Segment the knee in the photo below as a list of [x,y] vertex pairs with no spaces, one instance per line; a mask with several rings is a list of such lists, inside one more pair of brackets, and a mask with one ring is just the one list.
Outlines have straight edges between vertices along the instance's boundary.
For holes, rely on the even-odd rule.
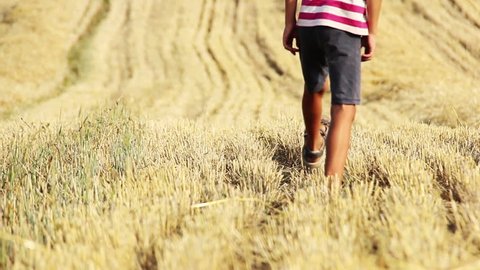
[[332,104],[332,109],[340,111],[349,112],[355,112],[356,110],[356,105],[352,104]]
[[339,117],[343,118],[347,118],[351,120],[352,121],[354,121],[356,114],[356,105],[346,104],[333,104],[331,108],[332,119],[333,118]]
[[319,86],[311,88],[310,88],[306,86],[305,85],[304,92],[306,95],[315,96],[323,96],[325,92],[327,92],[329,88],[327,84],[322,85],[324,86]]

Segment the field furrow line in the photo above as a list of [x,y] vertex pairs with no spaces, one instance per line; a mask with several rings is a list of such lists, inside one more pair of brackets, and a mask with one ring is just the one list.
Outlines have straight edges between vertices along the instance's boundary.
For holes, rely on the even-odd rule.
[[[146,35],[146,42],[149,49],[149,52],[147,61],[149,61],[156,80],[161,81],[166,80],[167,61],[165,56],[162,52],[163,44],[158,42],[157,35],[163,38],[172,37],[169,35],[170,25],[167,19],[169,9],[163,8],[166,5],[164,0],[160,0],[158,1],[154,1],[152,4],[148,19],[148,24],[146,30],[150,34]],[[159,34],[155,35],[153,30],[160,28],[162,26]]]
[[[82,79],[87,72],[84,65],[86,60],[87,47],[93,36],[101,23],[102,23],[109,11],[110,7],[108,1],[90,1],[87,2],[89,7],[85,12],[84,19],[79,26],[80,30],[78,34],[78,38],[68,54],[68,70],[63,82],[55,92],[56,93],[52,96],[48,99],[54,98]],[[44,101],[42,100],[38,102]]]
[[139,91],[152,87],[154,79],[152,66],[148,62],[149,55],[150,51],[146,44],[148,25],[148,20],[151,10],[152,4],[152,0],[141,0],[139,1],[129,1],[127,10],[123,36],[124,36],[125,49],[124,53],[126,62],[125,65],[126,69],[125,76],[122,80],[122,86],[115,95],[115,99],[119,98],[124,92]]
[[[264,79],[271,85],[275,95],[280,102],[285,103],[293,107],[296,113],[300,113],[296,109],[301,98],[303,84],[302,81],[298,56],[293,56],[283,49],[281,42],[283,19],[281,4],[266,1],[256,2],[258,14],[251,19],[256,28],[256,33],[255,38],[256,42],[252,43],[256,45],[255,49],[259,56],[257,58],[263,62]],[[276,106],[276,112],[279,108],[283,111],[285,106]],[[277,14],[273,17],[271,14]]]
[[208,1],[204,0],[200,0],[201,3],[198,26],[197,29],[196,34],[193,40],[194,48],[198,58],[202,64],[207,76],[209,86],[209,90],[216,82],[213,77],[213,75],[210,66],[210,61],[207,60],[206,55],[206,47],[203,42],[206,40],[207,36],[209,22],[210,20],[207,15]]
[[225,89],[227,94],[227,95],[218,114],[220,116],[230,120],[237,120],[244,106],[249,103],[249,99],[246,97],[249,91],[250,70],[245,71],[240,68],[240,66],[243,61],[242,59],[238,59],[238,52],[234,49],[237,47],[236,40],[237,38],[234,31],[237,15],[236,15],[235,3],[230,2],[229,4],[225,3],[223,9],[225,10],[220,18],[223,29],[219,29],[219,34],[218,46],[217,50],[219,58],[222,59],[223,64],[226,68],[227,72],[226,74],[229,81],[229,87]]
[[102,61],[98,61],[99,66],[105,71],[103,79],[96,78],[95,81],[101,81],[104,86],[110,89],[110,93],[117,93],[121,89],[126,78],[130,77],[129,65],[126,53],[127,45],[124,41],[125,39],[125,28],[128,23],[129,9],[129,4],[128,0],[114,1],[116,2],[109,21],[105,24],[105,28],[103,34],[101,38],[105,41],[100,51],[97,51],[96,55],[105,57]]
[[143,107],[142,111],[149,111],[148,114],[161,118],[172,118],[179,117],[193,119],[203,116],[215,84],[221,84],[223,80],[220,72],[208,55],[207,46],[204,45],[210,17],[202,11],[208,9],[209,1],[191,2],[178,2],[174,5],[166,2],[154,2],[153,11],[149,25],[150,47],[154,48],[153,56],[157,55],[161,58],[163,74],[154,77],[154,82],[152,86],[142,90],[137,96],[136,100],[143,100],[141,104],[148,104],[147,109]]
[[[477,73],[476,69],[471,68],[476,62],[474,57],[472,57],[471,52],[467,49],[468,47],[466,41],[462,38],[457,31],[450,31],[447,26],[453,24],[460,26],[457,19],[454,21],[449,19],[449,16],[442,16],[446,19],[441,20],[429,13],[430,9],[424,6],[424,3],[420,3],[415,1],[410,4],[417,21],[419,18],[424,26],[417,29],[435,47],[441,51],[443,55],[464,73]],[[439,14],[447,14],[452,10],[451,7],[442,7],[440,2],[440,5],[434,7]],[[436,31],[433,29],[448,29],[444,31]],[[461,14],[457,12],[458,15],[461,16]]]
[[120,58],[124,58],[123,49],[123,44],[117,40],[122,34],[122,30],[125,23],[125,18],[127,6],[127,1],[120,1],[109,2],[108,8],[103,11],[102,16],[97,22],[96,26],[89,40],[82,53],[85,57],[85,71],[80,79],[76,83],[71,85],[68,90],[54,98],[50,99],[27,111],[21,114],[24,119],[29,119],[33,120],[42,117],[43,119],[56,118],[61,111],[62,117],[70,117],[75,115],[79,112],[71,110],[74,108],[86,110],[99,104],[103,104],[111,99],[111,95],[120,88],[125,69],[124,64]]
[[[160,25],[155,27],[151,30],[157,35],[155,40],[162,56],[165,60],[165,79],[168,83],[166,85],[161,83],[162,89],[154,89],[158,94],[154,107],[159,109],[165,115],[170,114],[175,117],[182,117],[188,113],[188,103],[190,99],[189,89],[187,83],[188,78],[184,77],[189,73],[184,64],[184,57],[183,43],[189,43],[188,37],[180,36],[184,28],[182,14],[182,2],[172,6],[168,1],[157,6],[157,10],[164,8],[170,11],[163,15],[168,17],[168,30],[163,31]],[[147,96],[146,98],[152,98]]]
[[480,4],[478,1],[474,0],[470,1],[448,0],[451,6],[461,14],[461,17],[465,18],[467,20],[478,29],[480,29],[480,19],[478,15],[480,11]]
[[214,16],[215,2],[210,0],[202,0],[201,3],[199,21],[197,30],[192,42],[200,61],[205,68],[205,71],[207,75],[208,83],[208,96],[213,97],[214,92],[221,88],[225,87],[224,77],[225,73],[223,69],[220,67],[218,62],[215,57],[213,50],[209,44],[209,40],[212,30],[215,18]]
[[151,81],[155,77],[154,66],[155,66],[152,60],[155,57],[152,57],[153,52],[151,46],[149,46],[148,39],[149,34],[148,32],[150,20],[152,13],[154,1],[152,0],[146,0],[142,6],[141,14],[143,14],[143,18],[141,27],[143,27],[142,32],[142,40],[143,44],[142,46],[145,51],[142,53],[142,57],[141,59],[144,72],[146,72]]
[[[247,64],[251,67],[255,67],[253,77],[255,81],[255,88],[257,91],[261,91],[264,97],[262,101],[258,103],[258,106],[255,110],[255,114],[257,117],[257,119],[262,118],[269,118],[273,106],[272,101],[278,100],[278,96],[275,98],[272,82],[273,78],[270,74],[270,71],[265,61],[261,61],[259,56],[254,54],[254,52],[258,52],[260,49],[257,43],[249,41],[245,38],[241,38],[239,41],[239,46],[238,50],[245,58],[249,60]],[[256,29],[247,29],[247,35],[256,35]]]
[[[225,19],[228,23],[224,24],[231,30],[220,40],[221,50],[225,65],[228,66],[228,76],[232,83],[230,89],[228,89],[229,98],[225,100],[224,106],[220,115],[224,116],[228,114],[228,118],[236,122],[241,121],[252,120],[251,113],[256,110],[251,108],[256,106],[257,103],[262,102],[262,98],[261,91],[258,87],[254,78],[255,66],[248,65],[248,59],[241,55],[239,40],[241,38],[234,30],[240,16],[238,8],[234,3],[230,3],[226,8]],[[242,37],[246,39],[251,38],[247,36]]]
[[[182,62],[182,90],[185,94],[185,117],[192,119],[196,119],[204,116],[209,96],[214,95],[212,84],[215,71],[215,63],[207,63],[205,58],[209,54],[204,51],[205,47],[199,48],[197,43],[203,43],[207,32],[205,30],[208,26],[208,20],[205,21],[208,15],[203,12],[207,3],[199,2],[192,3],[187,0],[180,5],[179,11],[182,15],[181,18],[181,31],[180,35],[176,37],[182,43],[179,52],[184,60]],[[219,71],[216,75],[220,83],[221,74]],[[207,66],[213,66],[213,69],[208,69]],[[198,41],[200,39],[203,41]]]
[[2,118],[7,119],[16,115],[35,108],[43,103],[56,98],[65,93],[72,86],[84,79],[86,73],[88,73],[85,66],[88,47],[99,26],[105,18],[109,11],[110,7],[107,1],[95,1],[89,0],[84,6],[83,11],[76,28],[71,42],[71,46],[67,55],[67,66],[62,78],[53,86],[53,90],[48,94],[35,99],[25,105],[16,106],[15,110],[3,112],[1,116]]
[[236,1],[234,8],[235,12],[234,21],[235,46],[234,59],[238,62],[238,66],[242,73],[242,81],[245,89],[242,91],[247,91],[246,101],[241,103],[242,106],[237,113],[235,119],[244,119],[257,120],[268,115],[270,102],[269,101],[274,100],[269,85],[262,84],[261,79],[262,74],[265,68],[256,61],[257,57],[250,52],[246,44],[256,45],[254,38],[257,32],[255,24],[251,24],[251,17],[255,18],[257,14],[257,10],[258,6],[254,3],[248,3]]
[[[255,16],[257,7],[254,3],[247,3],[235,0],[234,33],[237,38],[235,43],[236,53],[242,60],[241,68],[247,72],[249,76],[248,85],[249,91],[253,92],[249,97],[250,101],[248,104],[247,108],[242,108],[241,113],[245,114],[249,111],[250,118],[257,120],[267,115],[265,109],[263,108],[268,107],[269,101],[273,98],[267,94],[270,92],[262,84],[259,77],[263,68],[254,60],[256,59],[248,50],[246,44],[255,44],[252,41],[254,34],[256,31],[255,26],[249,25],[249,19],[251,16]],[[242,116],[238,114],[237,118],[241,118]]]
[[208,113],[208,117],[216,116],[224,105],[228,92],[231,86],[227,73],[221,62],[219,58],[219,49],[218,45],[219,41],[219,37],[215,34],[216,28],[216,21],[218,21],[222,13],[219,9],[218,5],[223,3],[223,1],[211,0],[212,5],[211,6],[206,38],[206,51],[209,57],[212,61],[216,69],[220,75],[219,86],[216,90],[218,90],[212,96],[214,99],[214,104]]
[[[264,96],[264,99],[255,112],[261,115],[263,119],[278,118],[286,108],[295,110],[298,106],[301,81],[295,81],[285,69],[291,67],[291,63],[284,62],[286,56],[295,63],[296,59],[288,55],[286,51],[280,51],[282,57],[279,57],[277,48],[281,46],[281,39],[280,32],[271,29],[280,29],[279,25],[265,19],[270,12],[272,7],[264,2],[255,2],[246,14],[243,24],[246,28],[243,33],[250,36],[251,41],[246,43],[244,38],[240,44],[242,48],[247,54],[251,62],[250,65],[255,67],[255,76]],[[268,43],[264,41],[269,38],[279,43]]]

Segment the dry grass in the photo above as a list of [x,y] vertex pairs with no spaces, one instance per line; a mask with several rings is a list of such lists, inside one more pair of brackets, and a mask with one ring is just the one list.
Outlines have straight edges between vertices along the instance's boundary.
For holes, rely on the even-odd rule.
[[[343,187],[328,191],[321,171],[309,172],[301,168],[299,152],[303,127],[300,113],[301,75],[297,58],[290,57],[279,44],[283,22],[282,1],[176,0],[114,0],[65,1],[3,0],[0,4],[0,113],[2,118],[0,136],[0,269],[303,269],[480,269],[480,214],[479,210],[480,158],[479,78],[480,50],[478,39],[480,4],[474,0],[441,0],[425,3],[419,0],[385,1],[377,61],[364,65],[364,104],[359,111]],[[122,106],[111,106],[120,99]]]
[[2,197],[1,263],[8,268],[80,269],[86,266],[105,269],[116,268],[164,269],[259,268],[307,268],[314,266],[325,269],[354,269],[415,268],[444,269],[474,263],[479,253],[478,193],[480,182],[480,137],[477,130],[469,128],[452,129],[413,124],[385,129],[356,128],[345,188],[328,192],[320,172],[307,172],[301,168],[298,152],[300,145],[300,123],[292,119],[242,130],[222,128],[186,121],[175,123],[146,122],[133,118],[121,108],[115,108],[99,114],[92,114],[69,126],[57,125],[48,126],[26,125],[2,133],[1,169]]

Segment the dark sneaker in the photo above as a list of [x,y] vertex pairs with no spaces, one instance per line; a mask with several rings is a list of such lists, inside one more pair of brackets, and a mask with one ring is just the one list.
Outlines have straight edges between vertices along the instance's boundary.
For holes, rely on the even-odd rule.
[[328,130],[330,125],[330,121],[326,119],[321,119],[322,127],[319,132],[320,132],[320,134],[323,139],[323,143],[321,149],[317,151],[312,151],[306,147],[306,139],[308,135],[305,131],[304,136],[304,145],[302,149],[302,159],[304,166],[305,166],[312,169],[318,168],[322,166],[322,163],[320,159],[322,157],[325,150],[326,141],[326,137],[328,133]]
[[324,147],[322,147],[322,149],[318,151],[310,151],[305,145],[302,149],[302,159],[304,166],[305,166],[312,169],[318,168],[322,166],[322,162],[320,158],[322,157],[324,151]]

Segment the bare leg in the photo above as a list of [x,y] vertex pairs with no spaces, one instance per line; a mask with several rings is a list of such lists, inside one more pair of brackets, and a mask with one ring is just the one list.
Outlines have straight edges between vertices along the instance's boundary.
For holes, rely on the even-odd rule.
[[323,140],[320,135],[319,131],[321,127],[322,109],[322,104],[323,94],[328,86],[325,84],[323,88],[320,92],[314,93],[308,92],[305,88],[302,102],[302,106],[304,121],[306,129],[308,136],[306,139],[306,145],[309,150],[314,151],[320,150],[323,144]]
[[325,176],[341,179],[343,175],[350,143],[351,130],[353,122],[355,118],[356,109],[356,105],[332,105],[331,110],[331,124],[327,138],[327,150],[325,168]]

